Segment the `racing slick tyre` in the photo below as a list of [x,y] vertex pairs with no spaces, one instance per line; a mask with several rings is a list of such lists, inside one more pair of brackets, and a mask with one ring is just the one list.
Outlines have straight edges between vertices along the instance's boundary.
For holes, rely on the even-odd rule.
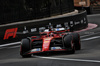
[[80,50],[81,48],[80,39],[80,35],[77,33],[72,33],[73,37],[74,45],[75,43],[75,48],[76,50]]
[[72,35],[66,35],[63,39],[65,48],[68,49],[70,54],[74,54],[75,52],[75,46],[73,42],[73,38]]
[[23,58],[27,57],[31,57],[31,54],[25,55],[24,53],[30,50],[31,49],[30,44],[30,39],[26,38],[27,39],[22,39],[21,44],[20,50],[20,54]]

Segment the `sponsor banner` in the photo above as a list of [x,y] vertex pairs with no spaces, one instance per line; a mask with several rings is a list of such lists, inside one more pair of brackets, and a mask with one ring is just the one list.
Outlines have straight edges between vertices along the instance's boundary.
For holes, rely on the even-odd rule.
[[88,23],[86,13],[86,11],[83,12],[75,15],[74,15],[62,17],[54,18],[45,19],[33,20],[30,22],[29,21],[21,23],[21,22],[13,24],[9,25],[11,24],[3,26],[0,26],[0,44],[11,43],[12,42],[21,41],[21,39],[35,35],[39,35],[39,32],[43,31],[43,30],[48,28],[48,24],[49,26],[51,23],[52,27],[50,28],[57,28],[58,27],[70,29],[72,31],[80,29],[87,27]]

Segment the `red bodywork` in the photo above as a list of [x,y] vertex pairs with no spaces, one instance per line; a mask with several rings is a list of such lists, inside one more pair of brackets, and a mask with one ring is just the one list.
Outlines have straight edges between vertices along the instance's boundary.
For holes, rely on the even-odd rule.
[[[50,48],[50,43],[52,39],[61,38],[62,38],[63,34],[64,35],[68,33],[62,33],[67,31],[64,31],[66,30],[62,31],[56,31],[56,33],[55,35],[55,31],[45,32],[41,32],[40,35],[41,35],[40,38],[38,38],[37,40],[37,36],[33,36],[30,38],[34,38],[30,41],[34,42],[36,40],[38,41],[39,40],[43,40],[42,48],[41,51],[28,52],[30,53],[27,54],[37,53],[49,51],[66,51],[68,49],[56,49],[52,50],[48,49]],[[47,35],[42,35],[42,34],[46,34]],[[68,31],[69,31],[69,30],[68,29]],[[35,38],[36,38],[36,39],[35,39]]]

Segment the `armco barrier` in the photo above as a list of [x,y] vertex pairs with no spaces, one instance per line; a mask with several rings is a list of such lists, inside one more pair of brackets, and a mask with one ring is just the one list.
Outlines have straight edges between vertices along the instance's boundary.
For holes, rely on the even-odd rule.
[[4,25],[0,25],[0,44],[2,44],[14,42],[19,41],[23,38],[34,35],[37,35],[38,33],[41,29],[45,29],[45,26],[46,28],[49,23],[50,23],[55,27],[56,26],[60,26],[64,27],[69,26],[69,28],[73,31],[74,30],[83,29],[81,28],[86,28],[88,24],[86,13],[86,11],[83,11],[79,13],[74,15],[66,16],[53,17],[41,19],[35,20],[26,21],[13,23]]

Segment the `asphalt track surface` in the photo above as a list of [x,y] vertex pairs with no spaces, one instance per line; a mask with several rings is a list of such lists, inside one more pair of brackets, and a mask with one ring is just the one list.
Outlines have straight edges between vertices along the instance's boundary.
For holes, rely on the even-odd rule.
[[89,18],[88,19],[89,23],[93,23],[98,25],[98,27],[90,30],[79,32],[79,33],[81,36],[81,43],[82,47],[81,45],[82,49],[81,50],[77,50],[75,54],[67,54],[63,52],[56,53],[52,53],[49,55],[42,54],[41,56],[41,54],[34,56],[30,58],[22,58],[19,54],[19,45],[15,46],[5,47],[0,48],[0,66],[100,66],[100,15],[91,15],[87,17]]

